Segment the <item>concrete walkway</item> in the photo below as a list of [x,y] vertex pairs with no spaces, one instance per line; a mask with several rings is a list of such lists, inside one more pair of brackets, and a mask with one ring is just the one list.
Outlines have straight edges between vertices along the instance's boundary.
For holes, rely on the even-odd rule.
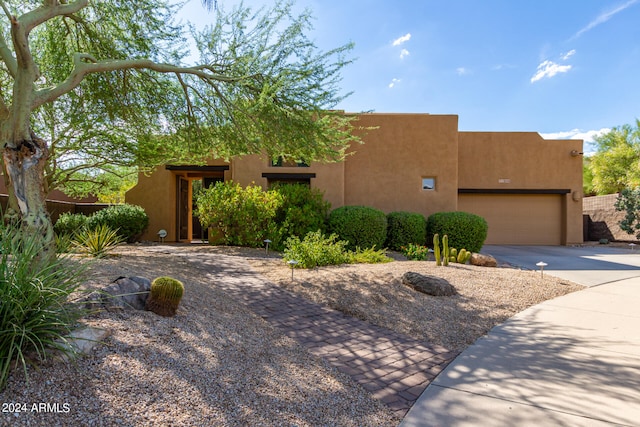
[[493,255],[500,261],[534,270],[538,261],[546,261],[545,273],[586,285],[587,289],[536,305],[496,327],[458,356],[426,389],[401,423],[402,427],[427,426],[588,426],[612,425],[640,426],[640,250],[622,249],[601,246],[576,248],[568,247],[507,247],[487,246],[482,251]]

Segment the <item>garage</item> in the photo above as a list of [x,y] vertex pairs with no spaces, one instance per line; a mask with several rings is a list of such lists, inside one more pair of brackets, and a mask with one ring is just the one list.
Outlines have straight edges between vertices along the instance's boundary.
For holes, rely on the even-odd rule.
[[564,244],[563,203],[568,190],[523,190],[497,193],[481,192],[477,190],[459,190],[458,210],[473,213],[484,217],[488,224],[488,235],[485,244],[497,244],[558,245]]

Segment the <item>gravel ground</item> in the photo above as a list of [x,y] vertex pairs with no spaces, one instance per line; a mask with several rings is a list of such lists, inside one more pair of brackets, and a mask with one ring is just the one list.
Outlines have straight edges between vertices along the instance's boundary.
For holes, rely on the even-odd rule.
[[[272,254],[268,259],[263,250],[180,246],[121,246],[117,256],[100,260],[92,266],[92,278],[86,286],[100,288],[120,276],[173,276],[185,282],[185,295],[175,318],[163,318],[145,311],[102,312],[84,320],[85,324],[110,330],[112,334],[90,354],[72,363],[49,360],[36,369],[29,369],[29,383],[20,371],[14,372],[0,395],[0,426],[394,426],[399,422],[390,411],[349,378],[309,353],[215,287],[218,273],[188,260],[192,256],[220,258],[233,254],[275,283],[313,300],[397,331],[453,349],[462,349],[500,322],[531,305],[582,288],[577,285],[531,272],[509,269],[493,269],[458,265],[437,268],[433,263],[400,261],[385,264],[340,266],[296,271],[292,282],[290,269]],[[403,286],[399,279],[406,270],[438,275],[453,284],[459,293],[456,297],[428,297]],[[27,411],[16,412],[16,404]]]

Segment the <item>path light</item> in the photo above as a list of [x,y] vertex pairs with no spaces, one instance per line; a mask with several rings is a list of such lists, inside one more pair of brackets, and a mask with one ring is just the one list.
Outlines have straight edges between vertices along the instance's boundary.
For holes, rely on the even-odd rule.
[[268,255],[269,244],[272,242],[270,239],[265,239],[264,242],[266,246],[266,254]]
[[635,248],[636,244],[634,243],[630,243],[629,245],[631,250],[633,251]]
[[543,273],[544,267],[548,265],[547,263],[541,261],[539,262],[535,265],[540,267],[541,274],[541,277],[543,277]]
[[[428,248],[427,262],[428,260],[429,262],[429,256],[434,253],[434,250],[430,248]],[[435,256],[434,257],[435,259]]]
[[291,267],[291,278],[292,282],[294,278],[294,266],[298,264],[298,261],[295,260],[291,260],[287,262]]
[[167,234],[168,234],[166,230],[162,229],[160,230],[159,230],[157,234],[159,237],[161,243],[164,243],[164,239],[166,238]]

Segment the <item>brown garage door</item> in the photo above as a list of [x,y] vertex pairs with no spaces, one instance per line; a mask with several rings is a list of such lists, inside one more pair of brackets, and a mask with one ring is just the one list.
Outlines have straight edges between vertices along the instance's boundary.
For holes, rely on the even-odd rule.
[[563,196],[556,194],[460,194],[458,201],[458,210],[474,213],[485,218],[489,226],[486,244],[556,245],[562,244],[562,204]]

